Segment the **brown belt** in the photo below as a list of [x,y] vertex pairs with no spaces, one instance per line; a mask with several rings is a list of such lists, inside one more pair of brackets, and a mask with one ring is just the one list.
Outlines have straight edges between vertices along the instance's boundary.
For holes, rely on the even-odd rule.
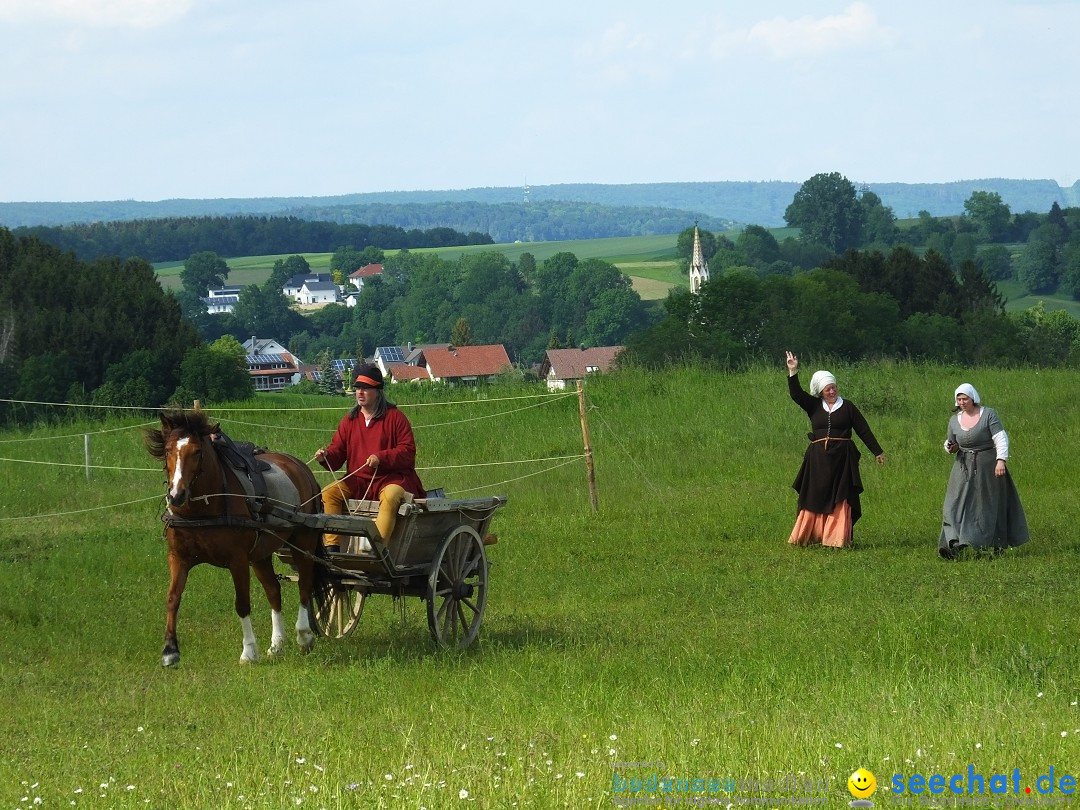
[[826,437],[824,438],[811,440],[810,444],[825,442],[825,449],[827,452],[828,442],[831,441],[849,441],[852,439],[845,437]]

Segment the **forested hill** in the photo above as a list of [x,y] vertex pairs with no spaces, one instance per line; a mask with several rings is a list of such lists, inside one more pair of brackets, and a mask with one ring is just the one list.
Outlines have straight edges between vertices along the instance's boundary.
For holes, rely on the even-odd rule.
[[[782,181],[752,182],[721,181],[692,183],[608,184],[567,184],[523,187],[493,187],[468,189],[366,193],[326,197],[298,197],[211,199],[179,199],[148,202],[131,200],[70,203],[52,202],[0,202],[0,225],[12,227],[160,218],[235,215],[283,215],[331,222],[394,225],[405,229],[442,227],[489,233],[495,241],[548,240],[680,232],[693,218],[710,230],[721,230],[726,222],[774,227],[784,225],[783,215],[802,183]],[[1080,181],[1064,188],[1052,180],[1017,180],[996,178],[931,184],[873,183],[855,185],[871,190],[900,218],[914,217],[924,210],[936,217],[963,213],[963,202],[975,191],[997,192],[1013,212],[1047,212],[1056,201],[1061,207],[1080,206]]]

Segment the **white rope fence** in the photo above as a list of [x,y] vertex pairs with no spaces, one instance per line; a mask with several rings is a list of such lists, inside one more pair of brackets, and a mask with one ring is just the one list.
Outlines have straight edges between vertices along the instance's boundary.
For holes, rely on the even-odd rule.
[[[88,432],[50,436],[31,436],[15,439],[1,439],[0,444],[84,438],[87,460],[83,463],[77,463],[6,457],[0,457],[0,463],[27,464],[56,467],[85,469],[88,479],[91,470],[119,472],[143,472],[161,474],[161,467],[131,467],[89,464],[89,436],[144,429],[156,425],[155,421]],[[489,484],[456,491],[455,494],[484,490],[542,475],[587,458],[586,453],[538,458],[417,467],[418,472],[557,462],[540,470]],[[458,420],[414,426],[414,430],[436,427],[445,427],[512,415],[576,396],[573,392],[550,393],[420,404],[401,408],[431,405],[472,405],[523,400],[542,400],[513,409]],[[43,514],[12,516],[0,516],[0,523],[42,518],[59,517],[117,508],[159,499],[164,495],[156,495],[151,497],[88,508]],[[341,411],[341,407],[323,408],[305,408],[228,408],[206,409],[205,413],[259,413]],[[222,419],[222,423],[259,429],[327,433],[326,427],[311,428],[227,419]],[[2,399],[6,403],[120,410],[164,411],[173,409],[123,406],[87,405]]]

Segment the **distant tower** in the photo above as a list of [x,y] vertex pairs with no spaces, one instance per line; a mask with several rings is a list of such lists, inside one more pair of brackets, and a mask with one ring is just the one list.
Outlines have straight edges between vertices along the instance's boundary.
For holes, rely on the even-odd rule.
[[523,202],[527,204],[530,198],[530,189],[526,177],[525,182],[523,188]]
[[709,267],[703,255],[697,223],[695,223],[692,258],[689,270],[690,287],[691,293],[695,294],[699,293],[703,284],[709,280]]

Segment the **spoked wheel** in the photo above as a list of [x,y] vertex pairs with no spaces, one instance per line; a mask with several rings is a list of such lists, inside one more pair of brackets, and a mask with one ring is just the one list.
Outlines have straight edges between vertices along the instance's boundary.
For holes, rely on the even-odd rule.
[[486,604],[488,568],[482,540],[470,526],[460,525],[452,530],[437,549],[428,578],[427,612],[430,632],[436,643],[443,647],[466,648],[477,638]]
[[366,599],[366,594],[359,589],[345,586],[335,579],[320,573],[317,577],[316,584],[312,595],[310,616],[313,629],[318,635],[329,638],[339,639],[348,636],[359,623]]

